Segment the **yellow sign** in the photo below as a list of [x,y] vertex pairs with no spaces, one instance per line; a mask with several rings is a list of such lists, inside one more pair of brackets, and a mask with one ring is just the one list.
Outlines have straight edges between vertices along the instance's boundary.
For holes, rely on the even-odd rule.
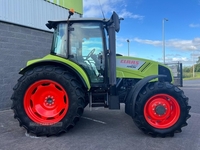
[[45,0],[51,3],[55,4],[61,7],[69,9],[73,8],[76,13],[83,14],[83,0]]

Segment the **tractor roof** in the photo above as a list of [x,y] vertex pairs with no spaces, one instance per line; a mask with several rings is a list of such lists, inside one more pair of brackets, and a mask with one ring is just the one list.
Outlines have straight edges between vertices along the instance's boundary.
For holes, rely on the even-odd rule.
[[57,24],[67,22],[65,23],[72,22],[99,22],[106,23],[110,20],[106,19],[98,18],[71,18],[68,20],[63,20],[51,21],[47,21],[49,22],[45,25],[50,29],[55,28]]

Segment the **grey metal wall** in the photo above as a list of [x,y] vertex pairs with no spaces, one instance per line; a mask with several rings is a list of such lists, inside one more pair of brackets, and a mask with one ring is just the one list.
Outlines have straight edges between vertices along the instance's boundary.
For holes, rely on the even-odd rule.
[[17,79],[21,76],[17,73],[19,72],[21,68],[23,68],[28,60],[38,58],[43,56],[49,53],[51,45],[52,37],[52,32],[38,30],[16,25],[3,22],[0,21],[0,110],[6,109],[10,108],[11,104],[11,102],[10,98],[12,94],[12,89],[17,82]]
[[[56,20],[67,19],[68,15],[68,10],[43,0],[0,0],[0,20],[6,21],[9,22],[16,23],[21,25],[25,25],[31,27],[37,28],[45,30],[48,30],[45,25],[45,23],[49,20]],[[80,18],[80,15],[75,13],[72,17]]]

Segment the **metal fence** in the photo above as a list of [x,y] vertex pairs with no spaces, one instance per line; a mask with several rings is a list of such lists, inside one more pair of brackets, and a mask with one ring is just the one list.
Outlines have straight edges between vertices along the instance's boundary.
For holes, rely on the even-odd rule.
[[181,87],[183,86],[183,80],[182,67],[182,63],[178,63],[180,62],[176,63],[167,63],[166,65],[170,67],[174,78],[174,84]]

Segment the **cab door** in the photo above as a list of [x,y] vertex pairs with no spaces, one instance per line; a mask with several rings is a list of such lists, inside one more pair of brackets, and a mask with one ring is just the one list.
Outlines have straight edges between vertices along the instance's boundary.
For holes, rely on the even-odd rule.
[[85,70],[88,75],[90,79],[91,83],[104,83],[105,81],[105,56],[104,51],[105,53],[104,46],[104,42],[105,42],[103,37],[104,35],[101,23],[97,22],[88,23],[86,22],[78,22],[71,24],[69,32],[69,58],[73,61],[80,65]]

